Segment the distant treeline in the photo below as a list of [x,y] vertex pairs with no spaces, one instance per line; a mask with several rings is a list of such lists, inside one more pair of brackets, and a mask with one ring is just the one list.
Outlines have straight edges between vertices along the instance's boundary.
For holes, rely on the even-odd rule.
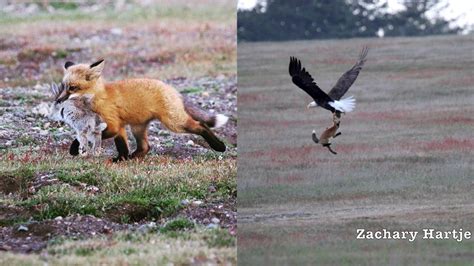
[[238,10],[238,41],[279,41],[301,39],[317,39],[363,37],[372,37],[380,35],[389,36],[414,36],[459,33],[462,29],[458,27],[449,27],[450,22],[440,17],[428,20],[427,13],[432,12],[437,15],[445,7],[440,0],[407,0],[403,2],[405,10],[393,14],[387,13],[387,5],[385,1],[375,0],[355,0],[351,1],[343,0],[261,0],[253,10]]

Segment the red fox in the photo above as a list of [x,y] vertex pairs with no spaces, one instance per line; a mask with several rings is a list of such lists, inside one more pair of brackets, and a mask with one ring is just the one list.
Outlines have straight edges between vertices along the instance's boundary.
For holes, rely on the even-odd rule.
[[317,138],[316,133],[313,129],[312,136],[312,138],[315,143],[318,143],[325,147],[327,147],[330,152],[334,154],[338,154],[331,148],[330,138],[335,138],[340,135],[341,135],[341,132],[337,132],[338,128],[339,130],[340,123],[339,119],[340,115],[336,112],[333,116],[333,126],[330,127],[325,130],[321,135],[319,139]]
[[[147,130],[149,123],[157,118],[165,127],[174,132],[181,133],[191,133],[199,135],[205,139],[212,149],[221,152],[226,150],[225,144],[211,131],[210,127],[219,127],[224,125],[229,118],[221,114],[215,115],[207,115],[202,111],[188,104],[184,105],[182,97],[177,90],[161,81],[152,79],[130,79],[105,83],[101,74],[104,67],[104,60],[100,60],[90,65],[86,64],[75,64],[69,61],[65,63],[62,84],[66,88],[59,97],[59,101],[67,99],[71,95],[94,94],[92,110],[98,113],[107,124],[107,128],[102,133],[102,139],[114,137],[114,141],[118,152],[118,157],[113,160],[118,161],[129,159],[129,150],[125,126],[130,124],[132,132],[137,144],[137,149],[132,153],[131,158],[142,157],[146,155],[150,149],[147,137]],[[70,150],[71,155],[77,155],[79,144],[76,139],[72,144]]]

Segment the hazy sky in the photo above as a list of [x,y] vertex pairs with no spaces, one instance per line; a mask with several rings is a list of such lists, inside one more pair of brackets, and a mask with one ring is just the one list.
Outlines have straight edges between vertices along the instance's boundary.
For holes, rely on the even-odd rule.
[[[449,7],[440,14],[447,19],[452,19],[458,17],[460,18],[456,22],[457,25],[464,27],[470,25],[474,25],[474,0],[444,0],[449,3]],[[238,0],[238,8],[243,9],[250,9],[255,6],[258,0]],[[399,10],[404,7],[400,4],[401,0],[386,0],[388,3],[390,9],[394,11]]]

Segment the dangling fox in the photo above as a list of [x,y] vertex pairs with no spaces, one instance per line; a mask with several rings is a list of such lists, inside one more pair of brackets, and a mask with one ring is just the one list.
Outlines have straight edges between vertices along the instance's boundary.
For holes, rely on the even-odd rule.
[[[72,95],[94,94],[92,110],[102,117],[107,124],[107,128],[102,133],[102,139],[113,138],[118,152],[118,157],[112,161],[118,161],[145,156],[150,149],[147,137],[148,124],[153,120],[158,119],[165,127],[174,132],[181,133],[191,133],[199,135],[205,139],[212,149],[221,152],[226,150],[225,144],[211,131],[211,127],[217,128],[224,125],[229,118],[221,114],[215,115],[209,115],[189,105],[185,106],[181,95],[177,90],[161,81],[152,79],[130,79],[105,83],[101,75],[104,65],[104,60],[100,60],[90,65],[86,64],[75,64],[67,61],[64,66],[64,76],[62,82],[66,89],[59,97],[59,101],[65,100]],[[132,132],[137,144],[137,149],[129,157],[129,150],[125,125],[130,125]],[[70,155],[78,155],[79,142],[75,139],[70,148]]]
[[330,140],[331,138],[335,138],[340,135],[341,135],[341,132],[336,132],[339,128],[340,122],[339,117],[340,119],[340,114],[334,113],[333,118],[333,126],[326,128],[326,130],[321,134],[319,139],[318,139],[315,131],[313,130],[312,134],[312,138],[315,143],[318,143],[325,147],[327,147],[330,152],[334,154],[338,154],[330,147],[331,145]]

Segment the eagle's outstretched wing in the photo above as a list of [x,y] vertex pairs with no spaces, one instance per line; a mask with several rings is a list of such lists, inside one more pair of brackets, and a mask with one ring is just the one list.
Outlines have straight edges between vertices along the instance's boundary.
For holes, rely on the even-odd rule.
[[316,102],[332,102],[332,99],[323,91],[319,87],[314,81],[314,80],[311,76],[305,69],[301,67],[301,63],[296,57],[291,57],[289,65],[289,73],[292,78],[293,83],[310,95]]
[[359,56],[359,59],[355,65],[341,76],[335,85],[328,94],[332,99],[336,100],[340,100],[341,98],[347,91],[355,81],[366,60],[366,57],[368,53],[368,47],[364,47]]

